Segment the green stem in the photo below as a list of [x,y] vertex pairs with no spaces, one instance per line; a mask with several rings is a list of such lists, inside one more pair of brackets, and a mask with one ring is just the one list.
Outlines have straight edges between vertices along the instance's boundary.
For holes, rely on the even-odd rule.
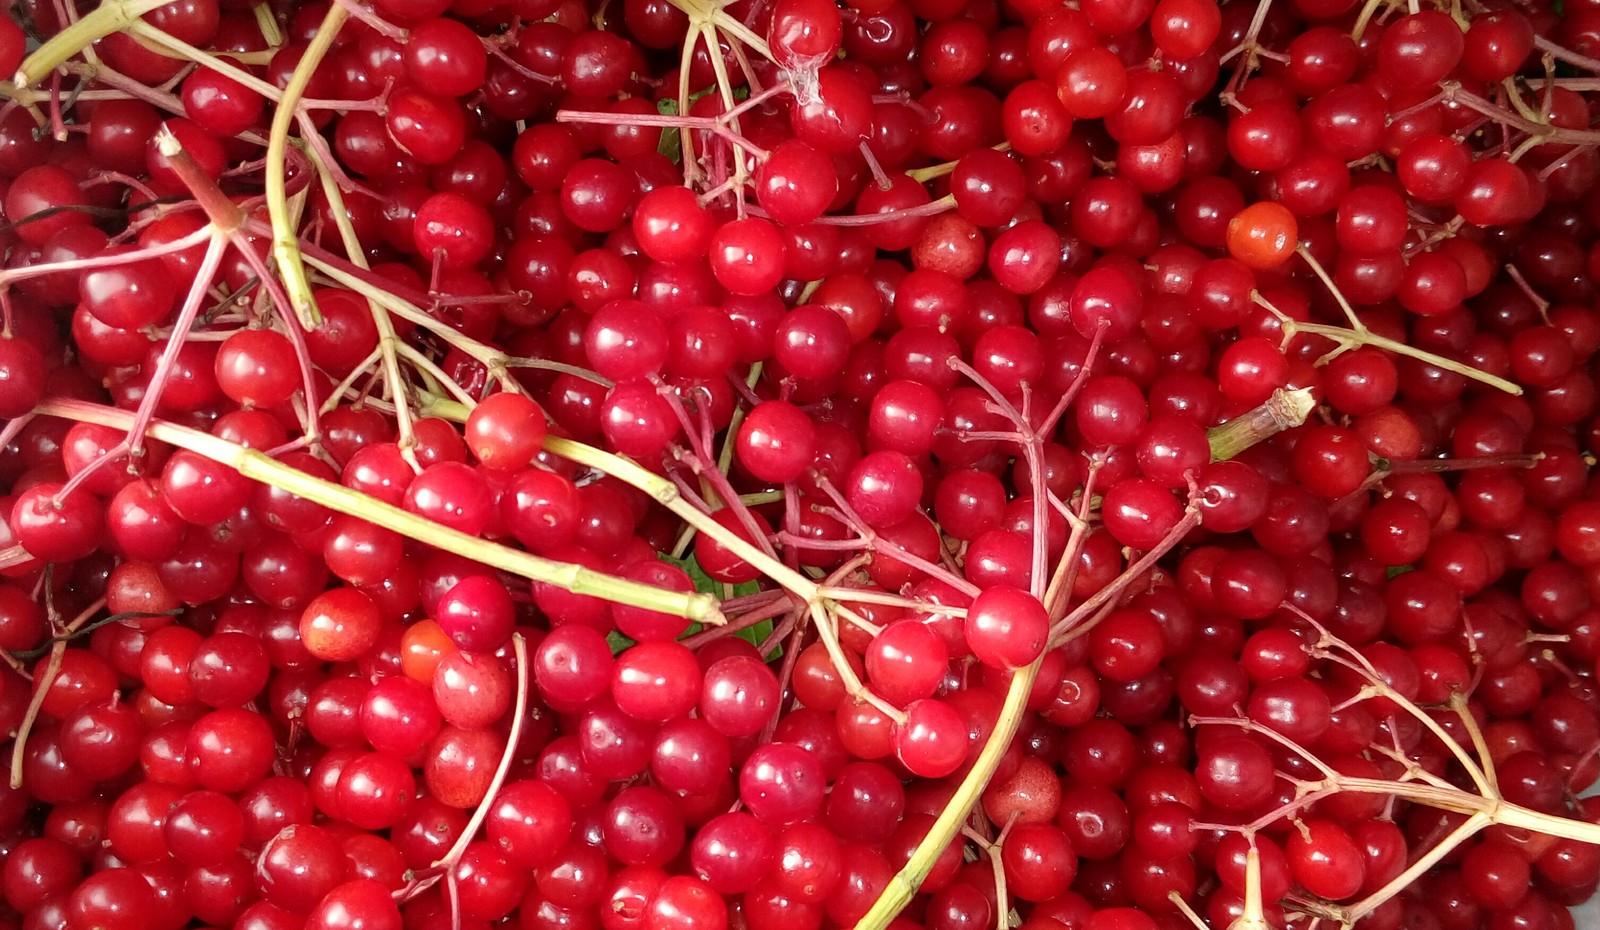
[[1524,391],[1519,385],[1448,358],[1397,341],[1369,330],[1356,332],[1328,325],[1295,321],[1289,321],[1282,324],[1286,333],[1302,332],[1327,338],[1345,347],[1367,345],[1392,352],[1476,380],[1512,395],[1521,395]]
[[1500,800],[1490,813],[1495,823],[1503,826],[1519,828],[1544,835],[1600,846],[1600,825],[1572,818],[1555,816]]
[[1435,717],[1387,685],[1370,660],[1360,652],[1323,631],[1322,645],[1335,645],[1349,654],[1348,659],[1334,654],[1325,648],[1312,650],[1312,656],[1321,656],[1340,664],[1367,678],[1382,696],[1390,700],[1435,736],[1455,757],[1481,794],[1488,796],[1495,790],[1484,771],[1459,742],[1448,733]]
[[1334,342],[1337,347],[1316,363],[1324,364],[1346,351],[1363,346],[1369,346],[1407,357],[1478,381],[1513,395],[1520,395],[1524,392],[1519,385],[1462,363],[1375,333],[1359,321],[1330,276],[1303,249],[1301,253],[1354,323],[1352,329],[1294,319],[1277,308],[1258,292],[1252,292],[1252,299],[1279,319],[1285,348],[1297,334],[1316,335]]
[[[724,475],[728,474],[731,468],[735,447],[735,438],[747,412],[743,405],[736,407],[725,433],[725,439],[717,460],[716,467]],[[747,387],[753,389],[760,379],[765,362],[756,362],[751,368],[745,381]],[[805,297],[810,295],[802,295],[801,304],[805,303]]]
[[[732,111],[736,105],[732,86],[725,62],[718,48],[719,44],[715,30],[710,24],[703,27],[710,59],[724,106],[724,111]],[[742,153],[734,152],[734,173],[732,178],[739,217],[743,216],[745,182],[748,176],[747,160]],[[738,119],[728,122],[728,127],[734,139],[742,139]],[[717,7],[721,20],[733,22]],[[758,158],[766,158],[765,154],[757,153]],[[726,22],[722,22],[723,27],[727,28]]]
[[[915,169],[910,169],[904,172],[918,182],[922,183],[952,174],[960,160],[953,160]],[[1012,150],[1009,142],[1002,142],[990,147],[996,152],[1006,152]]]
[[1491,822],[1600,845],[1600,825],[1536,812],[1505,801],[1493,791],[1472,793],[1424,770],[1400,750],[1374,745],[1375,752],[1403,766],[1401,773],[1389,779],[1347,777],[1291,740],[1243,717],[1225,718],[1191,716],[1191,725],[1221,725],[1234,726],[1271,740],[1319,769],[1324,777],[1318,782],[1300,783],[1300,793],[1296,800],[1257,820],[1250,829],[1263,829],[1270,823],[1288,817],[1293,811],[1306,809],[1321,799],[1343,792],[1371,794],[1465,815],[1484,814]]
[[766,41],[757,35],[742,23],[719,8],[711,24],[722,29],[731,36],[738,39],[757,53],[770,61],[774,60]]
[[[522,577],[584,595],[711,624],[724,622],[715,598],[706,594],[683,594],[608,575],[577,565],[549,560],[463,533],[336,483],[317,478],[261,453],[193,429],[155,420],[146,429],[150,437],[193,452],[236,469],[242,475],[339,512],[360,518],[406,537]],[[55,399],[42,402],[35,412],[115,428],[129,429],[135,420],[132,413],[82,401]]]
[[507,359],[504,355],[433,317],[415,305],[331,263],[314,256],[305,256],[306,263],[336,282],[362,295],[395,315],[427,330],[447,344],[462,351],[493,372],[506,366]]
[[[430,376],[462,405],[470,408],[476,406],[476,400],[454,380],[423,353],[405,342],[395,342],[392,347],[425,376]],[[397,403],[403,403],[403,399],[397,399]]]
[[551,436],[546,439],[544,447],[547,451],[606,473],[644,492],[701,533],[711,537],[807,603],[817,599],[817,584],[769,556],[755,545],[734,533],[684,500],[671,482],[624,458],[572,440]]
[[298,236],[291,219],[286,194],[285,168],[289,133],[298,105],[319,65],[332,46],[349,14],[343,6],[336,3],[331,6],[291,76],[275,111],[269,134],[265,174],[265,193],[273,234],[273,254],[295,313],[306,330],[316,329],[322,319],[308,282],[300,252]]
[[[1043,660],[1042,654],[1034,663],[1015,672],[993,730],[973,765],[905,865],[893,878],[854,930],[884,930],[907,906],[944,850],[957,834],[971,809],[991,781],[1001,759],[1019,728],[1031,689]],[[1064,551],[1046,593],[1045,604],[1053,616],[1065,610],[1074,573],[1089,529],[1087,518],[1090,492],[1093,487],[1097,468],[1092,468],[1085,482],[1079,518],[1075,520]]]
[[33,692],[24,716],[15,736],[10,766],[9,786],[14,790],[22,788],[27,739],[42,708],[43,701],[54,682],[61,667],[67,644],[65,640],[58,640],[51,646],[49,660],[43,670],[33,683]]
[[1493,822],[1493,818],[1481,812],[1472,815],[1443,840],[1432,847],[1409,866],[1379,889],[1350,907],[1347,912],[1353,920],[1359,920],[1410,886],[1466,841]]
[[140,20],[128,25],[126,32],[151,46],[156,46],[152,50],[166,57],[201,65],[239,83],[270,101],[279,102],[283,94],[276,85],[257,77],[247,69],[218,58],[215,54],[196,47],[162,30]]
[[284,39],[270,4],[266,2],[257,2],[252,5],[251,12],[259,30],[268,48],[274,48],[284,44]]
[[[15,735],[10,768],[10,785],[14,790],[22,787],[27,738],[42,708],[43,703],[60,670],[69,639],[87,623],[89,619],[105,607],[106,599],[102,596],[93,602],[63,628],[50,647],[50,656],[45,667],[33,681],[31,699]],[[51,623],[57,620],[51,607]]]
[[[621,456],[573,440],[551,435],[546,437],[543,447],[546,451],[605,473],[643,492],[699,532],[709,536],[760,570],[805,603],[819,600],[819,589],[816,583],[768,555],[755,545],[734,533],[684,499],[672,482]],[[462,403],[436,398],[429,404],[428,414],[463,423],[470,410]]]
[[1043,660],[1043,656],[1030,665],[1016,671],[1009,686],[994,730],[975,762],[928,831],[927,836],[904,867],[893,877],[869,910],[856,924],[854,930],[883,930],[905,909],[982,794],[1020,726],[1034,681]]
[[1496,825],[1521,829],[1548,836],[1600,846],[1600,824],[1540,812],[1494,797],[1485,797],[1460,789],[1442,789],[1429,786],[1378,779],[1348,777],[1341,775],[1335,780],[1338,789],[1360,793],[1388,796],[1438,809],[1452,811],[1468,815],[1484,814]]
[[165,4],[168,0],[107,0],[98,7],[51,37],[23,61],[14,79],[19,88],[31,87],[98,40],[123,29],[145,14]]
[[1456,713],[1471,742],[1490,795],[1499,796],[1498,778],[1491,754],[1483,733],[1469,707],[1466,696],[1453,692],[1450,699],[1450,706]]
[[1357,316],[1354,309],[1330,275],[1310,250],[1302,245],[1296,248],[1296,252],[1320,281],[1324,284],[1348,320],[1352,329],[1358,332],[1363,332],[1367,329]]

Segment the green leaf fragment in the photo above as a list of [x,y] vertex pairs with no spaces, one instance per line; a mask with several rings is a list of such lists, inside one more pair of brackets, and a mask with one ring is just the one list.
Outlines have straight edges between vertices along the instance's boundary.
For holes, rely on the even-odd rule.
[[616,655],[636,644],[634,641],[617,631],[613,631],[607,635],[607,643],[613,655]]
[[[711,578],[699,565],[692,554],[679,560],[663,553],[658,558],[683,570],[689,577],[697,592],[710,594],[722,600],[748,596],[758,593],[761,589],[759,582],[752,582],[730,586]],[[772,633],[775,624],[770,620],[765,620],[744,629],[735,631],[735,635],[759,647]],[[682,636],[691,636],[703,630],[700,624],[691,624]],[[766,658],[770,661],[782,656],[782,648],[777,646]],[[619,634],[612,634],[615,640],[626,640]],[[618,649],[614,643],[613,652]]]

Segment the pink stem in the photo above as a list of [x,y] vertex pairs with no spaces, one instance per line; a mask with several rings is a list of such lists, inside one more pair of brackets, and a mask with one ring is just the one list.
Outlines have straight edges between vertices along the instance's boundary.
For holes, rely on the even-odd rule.
[[861,546],[870,551],[877,551],[882,543],[895,549],[897,558],[939,580],[971,596],[976,596],[980,590],[968,580],[943,566],[928,561],[908,552],[896,544],[882,539],[851,507],[843,495],[825,478],[818,478],[817,485],[830,499],[837,510],[837,515],[861,538],[847,547]]
[[122,173],[110,171],[98,171],[82,185],[87,186],[98,184],[117,184],[128,188],[136,192],[148,201],[154,201],[160,199],[158,194],[138,179]]
[[708,628],[680,641],[688,648],[697,649],[706,643],[733,633],[750,628],[762,622],[785,614],[794,609],[794,605],[786,598],[730,619],[725,625]]
[[178,96],[143,85],[127,76],[107,67],[103,63],[93,71],[93,79],[99,83],[126,93],[131,97],[149,103],[158,109],[179,116],[187,116],[186,109]]
[[1045,435],[1053,434],[1057,424],[1085,383],[1103,342],[1107,324],[1103,324],[1097,328],[1078,372],[1066,391],[1062,395],[1042,424],[1040,432]]
[[[1044,486],[1043,439],[1033,428],[1026,412],[1020,410],[983,375],[959,358],[952,358],[949,363],[951,368],[963,375],[988,394],[1004,415],[1016,425],[1033,486],[1033,509],[1034,528],[1031,565],[1032,575],[1030,585],[1031,592],[1042,601],[1045,591],[1048,556],[1048,493]],[[1024,405],[1028,405],[1029,395],[1024,393]]]
[[67,130],[62,113],[61,98],[61,72],[57,69],[51,75],[49,116],[52,133],[57,141],[64,141],[67,137]]
[[1386,474],[1400,474],[1430,472],[1447,472],[1505,468],[1530,468],[1543,458],[1541,453],[1488,456],[1477,458],[1423,459],[1391,462],[1386,470]]
[[803,547],[824,551],[856,551],[862,548],[863,542],[860,538],[848,540],[814,540],[792,534],[786,531],[780,531],[777,535],[778,541],[786,546]]
[[727,114],[716,117],[701,117],[654,114],[619,114],[588,111],[560,110],[556,116],[557,122],[579,122],[601,125],[640,126],[670,128],[692,131],[705,131],[717,136],[761,159],[766,159],[768,152],[728,127],[725,122]]
[[[955,201],[941,198],[922,205],[873,214],[825,215],[817,218],[814,222],[820,225],[832,225],[852,227],[867,226],[907,219],[935,216],[955,209]],[[757,206],[751,205],[748,209],[751,214],[765,218],[769,215]]]
[[519,75],[531,80],[554,86],[559,83],[558,79],[552,76],[542,74],[529,69],[513,59],[495,42],[485,40],[485,46],[489,53],[504,63]]
[[773,558],[777,557],[769,539],[761,530],[750,511],[726,477],[714,464],[716,460],[689,418],[681,400],[670,388],[658,383],[657,389],[667,401],[680,421],[690,444],[690,457],[686,462],[694,473],[704,478],[726,507],[732,510],[749,536],[752,542]]
[[524,303],[527,299],[525,290],[512,293],[500,293],[481,295],[465,295],[437,294],[434,301],[435,305],[441,307],[456,307]]
[[185,250],[208,240],[214,234],[211,228],[203,228],[182,238],[158,245],[145,247],[133,252],[102,254],[80,259],[0,269],[0,289],[13,281],[62,272],[78,272],[106,267],[116,267]]
[[290,311],[292,304],[278,279],[273,276],[264,261],[241,232],[234,235],[234,245],[244,256],[257,278],[267,290],[270,299],[284,321],[287,335],[296,353],[306,404],[305,428],[308,436],[314,440],[320,439],[320,402],[315,389],[316,383],[305,335],[296,314]]
[[862,141],[859,145],[859,150],[874,179],[880,190],[887,190],[892,187],[892,183],[867,141]]
[[342,191],[359,193],[381,202],[384,198],[369,188],[353,180],[330,150],[327,141],[309,118],[303,114],[301,116],[302,136],[318,161],[332,176],[335,183]]
[[1120,596],[1132,582],[1153,568],[1158,561],[1179,544],[1189,531],[1200,524],[1201,518],[1198,509],[1191,505],[1180,520],[1164,539],[1121,574],[1110,584],[1100,590],[1066,616],[1052,631],[1051,644],[1056,644],[1086,618],[1112,599]]
[[366,24],[387,38],[402,40],[406,38],[408,34],[406,30],[383,19],[366,6],[353,0],[335,0],[338,4],[346,9],[350,16]]
[[207,290],[221,263],[226,247],[226,240],[220,237],[212,237],[174,326],[175,332],[168,342],[149,381],[128,434],[131,455],[136,458],[143,456],[145,431],[154,414],[165,385],[170,379],[178,354],[184,343],[183,335],[193,326],[206,295]]
[[1600,131],[1565,129],[1532,121],[1463,88],[1457,87],[1451,91],[1450,97],[1465,106],[1495,120],[1503,125],[1516,128],[1529,135],[1551,143],[1592,144],[1600,143]]
[[792,86],[789,81],[783,80],[778,83],[751,96],[722,115],[724,119],[732,120],[780,94],[789,92]]
[[131,448],[130,439],[124,439],[111,448],[104,454],[88,464],[76,474],[69,477],[52,499],[53,503],[58,506],[74,490],[91,476],[117,459],[128,454]]
[[[420,292],[400,285],[355,264],[344,257],[337,255],[314,243],[302,240],[301,249],[306,254],[370,285],[383,289],[394,296],[417,307],[429,306],[430,296],[425,292]],[[272,234],[270,225],[258,219],[248,219],[245,227],[252,235],[270,238]]]
[[1535,36],[1535,46],[1541,51],[1563,62],[1594,72],[1600,72],[1600,60],[1592,58],[1558,45],[1543,37]]

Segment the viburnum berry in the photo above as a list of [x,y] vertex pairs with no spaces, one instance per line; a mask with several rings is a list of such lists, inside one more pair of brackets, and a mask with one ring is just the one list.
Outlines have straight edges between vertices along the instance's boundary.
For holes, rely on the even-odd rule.
[[681,186],[667,186],[654,189],[642,197],[634,210],[632,228],[642,250],[656,261],[677,262],[697,260],[705,256],[716,228],[713,218],[699,203],[693,192]]
[[376,641],[381,623],[381,614],[371,598],[357,590],[349,588],[335,588],[319,596],[309,604],[301,615],[300,634],[308,650],[315,656],[331,661],[350,661],[363,655]]
[[1422,86],[1431,85],[1444,78],[1460,61],[1465,49],[1465,39],[1461,27],[1447,15],[1433,10],[1425,10],[1399,18],[1385,31],[1378,45],[1376,61],[1380,72],[1392,80],[1408,80]]
[[27,48],[26,37],[21,26],[15,22],[8,19],[4,25],[0,25],[0,72],[14,74],[21,63]]
[[732,293],[744,295],[755,295],[774,287],[782,277],[785,246],[775,227],[769,222],[756,218],[748,218],[723,225],[713,233],[709,244],[711,269],[718,282]]
[[795,480],[811,465],[815,450],[815,431],[811,420],[802,410],[785,401],[769,401],[752,408],[739,427],[736,450],[739,462],[757,478],[776,483],[787,483]]
[[475,406],[465,425],[464,436],[467,445],[479,462],[488,468],[500,471],[516,470],[527,467],[540,450],[547,431],[545,415],[536,402],[523,395],[509,392],[501,392],[489,396]]
[[773,8],[767,40],[779,64],[792,71],[814,70],[831,59],[839,47],[842,36],[841,14],[834,4],[820,0],[781,0]]
[[252,128],[258,122],[265,107],[265,99],[260,93],[213,69],[201,67],[190,73],[183,81],[180,93],[190,118],[213,135],[224,138],[237,135]]
[[487,54],[479,37],[464,22],[436,16],[412,26],[404,50],[406,73],[412,82],[442,96],[461,97],[482,86],[486,75]]
[[965,624],[965,641],[979,660],[997,668],[1016,668],[1031,663],[1042,653],[1049,630],[1049,619],[1042,605],[1027,592],[1004,586],[986,589],[968,606]]
[[1262,201],[1244,208],[1227,222],[1227,248],[1232,257],[1255,269],[1267,270],[1281,266],[1299,245],[1298,223],[1292,213],[1280,205],[1267,201]]
[[1215,40],[1221,28],[1222,18],[1219,8],[1212,0],[1162,0],[1155,7],[1150,19],[1151,34],[1157,45],[1167,54],[1180,59],[1193,58],[1205,52]]
[[1464,68],[1478,80],[1489,81],[1503,80],[1516,72],[1526,61],[1534,46],[1534,31],[1526,16],[1519,11],[1507,10],[1485,11],[1472,18],[1463,38],[1462,61]]
[[906,707],[905,722],[894,727],[894,743],[896,756],[912,773],[925,778],[939,778],[954,772],[965,758],[968,750],[967,737],[959,714],[946,703],[933,699],[924,699]]
[[229,398],[242,405],[260,407],[273,407],[287,400],[299,385],[295,351],[286,337],[274,331],[262,329],[247,329],[233,335],[219,347],[215,362],[215,371],[218,385]]
[[758,202],[773,220],[783,225],[796,226],[812,222],[822,215],[838,194],[838,177],[832,161],[822,152],[800,140],[787,140],[776,146],[756,168],[755,175]]
[[43,357],[31,343],[14,337],[0,338],[0,418],[13,419],[29,412],[43,396],[46,388],[47,369]]
[[76,177],[64,168],[56,165],[37,165],[14,176],[3,198],[5,214],[17,224],[14,235],[30,245],[41,246],[57,233],[76,225],[88,225],[91,221],[89,214],[77,209],[88,204]]
[[443,164],[458,152],[466,138],[466,117],[459,104],[454,101],[408,84],[395,89],[388,97],[385,121],[389,137],[401,150],[427,165]]
[[43,482],[23,492],[12,502],[9,525],[11,536],[29,555],[46,562],[72,562],[94,551],[103,525],[103,512],[93,495],[81,489],[68,490],[61,484]]
[[512,633],[516,619],[516,609],[509,593],[499,581],[483,576],[468,576],[459,581],[443,594],[433,612],[442,632],[462,649],[477,652],[490,652],[505,643]]
[[470,268],[482,260],[493,246],[493,221],[485,208],[460,194],[444,192],[432,195],[417,208],[414,220],[414,241],[417,253],[429,261],[437,261],[442,267],[453,270]]

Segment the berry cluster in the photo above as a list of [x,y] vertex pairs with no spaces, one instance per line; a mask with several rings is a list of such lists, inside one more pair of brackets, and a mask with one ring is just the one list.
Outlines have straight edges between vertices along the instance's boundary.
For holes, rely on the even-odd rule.
[[25,0],[1,25],[0,287],[0,713],[9,780],[0,785],[0,928],[318,930],[1563,930],[1600,885],[1600,804],[1581,798],[1600,766],[1600,119],[1600,2],[1588,0],[619,0],[101,0]]

